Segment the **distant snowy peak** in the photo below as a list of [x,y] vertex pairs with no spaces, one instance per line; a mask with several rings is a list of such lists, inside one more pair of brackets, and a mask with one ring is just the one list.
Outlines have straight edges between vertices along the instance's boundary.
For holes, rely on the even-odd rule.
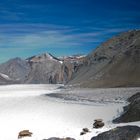
[[4,79],[9,81],[12,80],[8,75],[1,73],[0,72],[0,76]]
[[57,61],[62,61],[60,60],[52,55],[53,54],[47,53],[46,53],[39,55],[30,57],[30,58],[25,59],[30,62],[36,62],[34,63],[41,62],[48,60]]
[[61,59],[65,59],[69,58],[74,59],[83,58],[87,56],[85,55],[72,55],[68,56],[62,56],[58,58]]
[[82,63],[85,59],[86,55],[70,55],[72,56],[67,56],[59,57],[59,59],[63,62],[77,63]]

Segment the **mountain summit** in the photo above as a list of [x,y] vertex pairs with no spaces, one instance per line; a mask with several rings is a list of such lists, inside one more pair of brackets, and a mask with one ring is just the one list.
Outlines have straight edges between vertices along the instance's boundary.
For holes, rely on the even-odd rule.
[[[54,56],[49,53],[44,53],[44,54],[33,56],[24,60],[23,60],[20,58],[15,58],[8,61],[7,62],[0,65],[0,74],[1,72],[0,79],[0,84],[5,84],[24,83],[31,84],[29,83],[38,84],[44,83],[49,84],[67,83],[72,77],[74,72],[76,71],[78,66],[81,65],[81,64],[83,60],[78,56],[74,56],[69,59],[68,57],[66,58],[62,58],[60,59]],[[11,78],[11,80],[7,80],[6,77],[6,76]]]

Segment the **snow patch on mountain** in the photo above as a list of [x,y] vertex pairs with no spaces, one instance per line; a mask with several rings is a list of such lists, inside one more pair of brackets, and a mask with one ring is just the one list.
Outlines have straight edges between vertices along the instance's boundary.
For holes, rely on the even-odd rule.
[[8,80],[12,80],[8,75],[1,73],[0,72],[0,76],[5,79]]

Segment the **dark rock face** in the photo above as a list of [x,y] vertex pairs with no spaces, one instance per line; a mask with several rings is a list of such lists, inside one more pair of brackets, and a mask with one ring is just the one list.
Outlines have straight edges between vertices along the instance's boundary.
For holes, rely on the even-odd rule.
[[69,137],[65,138],[59,138],[54,137],[47,139],[42,139],[45,140],[76,140],[74,139]]
[[129,122],[140,121],[140,94],[139,92],[137,93],[128,99],[129,102],[130,100],[130,104],[128,106],[124,107],[124,112],[120,117],[115,119],[114,121],[113,119],[113,122],[118,123]]
[[140,34],[140,30],[133,30],[135,31],[131,31],[123,33],[117,36],[110,39],[98,47],[86,57],[84,63],[78,70],[75,74],[75,77],[68,83],[73,85],[78,83],[83,87],[123,87],[136,86],[140,86]]
[[140,92],[138,92],[132,96],[129,98],[128,97],[128,102],[134,102],[135,100],[139,100],[140,98]]
[[134,126],[125,126],[121,127],[118,127],[106,132],[102,133],[97,136],[92,138],[91,140],[138,140],[139,137],[140,139],[140,127]]

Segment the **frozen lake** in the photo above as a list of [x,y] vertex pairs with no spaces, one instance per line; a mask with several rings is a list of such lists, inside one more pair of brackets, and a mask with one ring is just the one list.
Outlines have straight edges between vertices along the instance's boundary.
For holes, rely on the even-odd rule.
[[[17,140],[18,132],[22,130],[27,129],[33,132],[33,136],[29,138],[23,138],[23,140],[42,140],[46,138],[55,137],[72,137],[78,140],[86,140],[90,139],[93,135],[97,135],[97,131],[101,132],[102,131],[109,129],[115,126],[110,121],[117,116],[122,110],[122,108],[125,104],[125,102],[111,102],[107,104],[100,103],[92,104],[82,104],[81,102],[79,105],[77,100],[75,103],[71,102],[63,102],[55,100],[50,97],[45,95],[46,94],[56,93],[60,94],[61,90],[57,88],[61,85],[10,85],[8,86],[0,86],[0,140]],[[97,130],[92,130],[92,125],[95,119],[102,118],[106,124],[104,128]],[[81,129],[87,127],[93,131],[85,136],[80,136]],[[87,95],[88,98],[94,97],[98,98],[96,89],[94,92],[90,91]],[[76,92],[76,98],[81,92],[77,90],[72,93]],[[140,89],[131,90],[134,92]],[[65,91],[70,95],[70,91]],[[64,94],[64,88],[62,92]],[[105,98],[106,96],[104,92]],[[83,93],[80,94],[83,95]],[[113,99],[113,97],[110,98]],[[85,94],[84,95],[86,98]]]

